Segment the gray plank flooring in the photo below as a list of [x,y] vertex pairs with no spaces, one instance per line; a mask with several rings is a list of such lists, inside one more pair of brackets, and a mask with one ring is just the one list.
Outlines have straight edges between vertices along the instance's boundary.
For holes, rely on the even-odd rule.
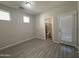
[[27,41],[17,45],[10,47],[0,51],[0,58],[78,58],[78,56],[77,49],[73,47],[62,44],[53,43],[53,41],[49,40],[34,39],[33,39],[28,41]]

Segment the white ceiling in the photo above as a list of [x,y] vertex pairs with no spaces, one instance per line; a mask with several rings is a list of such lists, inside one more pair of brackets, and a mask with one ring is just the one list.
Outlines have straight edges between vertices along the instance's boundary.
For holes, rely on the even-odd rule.
[[32,4],[31,7],[27,7],[25,6],[25,2],[23,1],[0,1],[0,4],[10,7],[18,9],[21,9],[19,8],[20,6],[24,7],[23,11],[24,11],[31,14],[35,14],[40,13],[45,11],[50,10],[50,9],[60,5],[71,3],[72,2],[64,1],[31,1]]

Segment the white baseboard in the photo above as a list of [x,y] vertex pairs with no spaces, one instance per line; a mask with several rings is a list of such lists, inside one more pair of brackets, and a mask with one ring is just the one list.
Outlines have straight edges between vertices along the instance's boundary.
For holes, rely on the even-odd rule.
[[46,40],[43,38],[38,36],[34,36],[37,38],[42,40]]
[[26,41],[36,38],[34,37],[30,37],[32,38],[28,38],[24,40],[16,42],[12,44],[10,44],[0,48],[0,50],[2,50],[6,48],[8,48],[21,43]]

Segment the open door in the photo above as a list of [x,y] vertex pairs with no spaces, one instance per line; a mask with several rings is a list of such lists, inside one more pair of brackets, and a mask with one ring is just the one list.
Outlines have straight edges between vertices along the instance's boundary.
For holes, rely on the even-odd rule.
[[47,40],[53,40],[53,35],[52,37],[53,31],[53,21],[52,17],[49,17],[45,19],[45,36]]

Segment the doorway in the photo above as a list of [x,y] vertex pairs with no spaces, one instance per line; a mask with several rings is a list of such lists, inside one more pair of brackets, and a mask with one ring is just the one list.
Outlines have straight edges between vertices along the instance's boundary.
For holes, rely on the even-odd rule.
[[45,34],[46,40],[52,40],[52,17],[49,17],[45,19]]

